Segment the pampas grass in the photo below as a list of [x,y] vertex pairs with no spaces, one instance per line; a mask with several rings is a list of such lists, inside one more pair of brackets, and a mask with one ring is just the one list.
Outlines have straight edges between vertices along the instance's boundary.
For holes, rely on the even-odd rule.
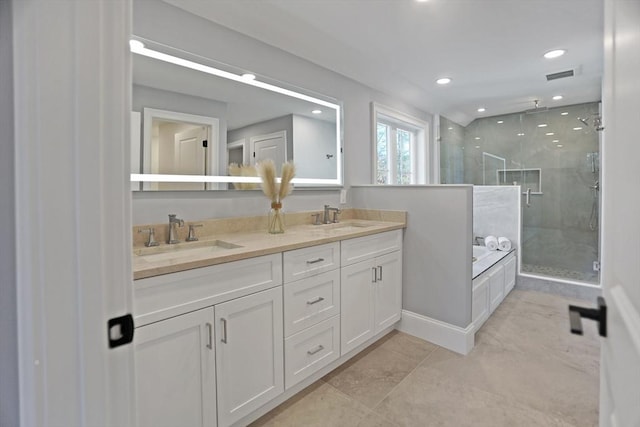
[[282,167],[282,175],[280,184],[276,182],[276,168],[274,163],[270,158],[259,163],[256,167],[259,176],[261,177],[262,181],[261,186],[263,192],[273,203],[280,202],[289,194],[290,194],[293,188],[291,182],[295,175],[295,167],[293,163],[289,162],[284,163]]
[[295,175],[295,167],[293,163],[287,162],[283,164],[281,182],[276,183],[276,169],[274,163],[270,158],[259,163],[256,167],[258,174],[262,180],[261,186],[263,192],[271,201],[272,213],[269,218],[268,231],[271,233],[284,233],[284,223],[281,211],[282,206],[281,202],[292,190],[292,186],[291,181]]

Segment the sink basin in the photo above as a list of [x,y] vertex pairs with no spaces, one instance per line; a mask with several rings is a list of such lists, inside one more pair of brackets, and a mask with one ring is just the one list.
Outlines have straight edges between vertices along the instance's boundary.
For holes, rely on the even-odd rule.
[[374,224],[366,222],[349,221],[349,222],[334,223],[330,224],[325,224],[318,226],[318,230],[331,231],[356,231],[373,226]]
[[134,250],[134,255],[138,256],[148,261],[164,261],[181,258],[196,258],[208,255],[214,253],[243,247],[242,246],[219,240],[208,240],[210,241],[187,242],[170,245],[164,245],[153,247],[147,247]]

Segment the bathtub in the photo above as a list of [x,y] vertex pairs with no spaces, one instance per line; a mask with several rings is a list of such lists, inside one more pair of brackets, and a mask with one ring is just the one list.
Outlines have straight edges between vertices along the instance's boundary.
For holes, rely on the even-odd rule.
[[490,268],[510,253],[512,251],[490,251],[487,247],[474,245],[472,248],[472,278],[474,279]]

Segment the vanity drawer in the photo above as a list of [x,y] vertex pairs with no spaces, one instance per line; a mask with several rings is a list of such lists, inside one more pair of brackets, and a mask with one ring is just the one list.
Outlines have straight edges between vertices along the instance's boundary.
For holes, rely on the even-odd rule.
[[340,354],[340,315],[335,316],[305,330],[297,334],[285,339],[285,389],[289,388],[316,372],[338,358]]
[[290,283],[284,284],[284,326],[285,337],[292,335],[323,320],[340,313],[340,270],[336,269],[322,274]]
[[274,287],[282,284],[282,254],[274,254],[259,257],[157,276],[134,281],[134,315],[136,327],[179,315]]
[[315,275],[324,272],[336,269],[340,267],[340,242],[331,243],[284,252],[283,257],[284,271],[283,275],[284,283],[290,282]]
[[345,240],[341,241],[341,265],[342,267],[385,254],[402,249],[402,230],[395,230],[387,232]]

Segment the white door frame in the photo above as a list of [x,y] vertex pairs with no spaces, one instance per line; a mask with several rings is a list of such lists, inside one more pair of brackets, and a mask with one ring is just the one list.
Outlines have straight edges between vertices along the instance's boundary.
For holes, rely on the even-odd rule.
[[20,396],[20,426],[46,426],[133,425],[133,345],[127,345],[109,350],[107,338],[107,319],[132,312],[130,155],[131,67],[128,39],[131,32],[131,0],[82,2],[78,1],[12,0],[14,85],[15,209],[17,316]]
[[[255,144],[265,140],[280,138],[284,139],[284,161],[286,162],[288,159],[288,152],[287,147],[288,143],[287,138],[287,134],[286,130],[279,131],[267,134],[253,136],[249,137],[250,161],[252,165],[256,163],[254,155],[255,151]],[[276,168],[279,172],[282,166],[277,164],[276,164]]]

